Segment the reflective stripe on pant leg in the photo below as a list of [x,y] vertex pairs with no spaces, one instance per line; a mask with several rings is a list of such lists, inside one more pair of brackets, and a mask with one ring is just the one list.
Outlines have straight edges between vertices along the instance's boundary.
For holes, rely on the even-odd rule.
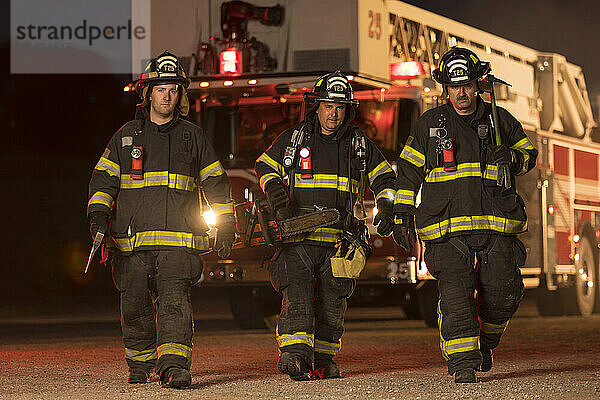
[[447,361],[451,355],[459,353],[472,351],[479,350],[479,336],[461,338],[448,340],[447,341],[440,335],[441,341],[441,346],[444,357]]
[[310,347],[314,347],[314,335],[310,333],[304,332],[297,332],[290,334],[283,334],[281,335],[277,332],[276,336],[279,348],[281,349],[287,346],[298,344],[302,344],[306,345]]
[[509,321],[504,322],[506,323],[499,324],[495,324],[486,322],[480,319],[480,329],[482,334],[502,334],[505,330],[509,323]]
[[157,350],[158,358],[160,358],[169,355],[181,356],[181,357],[185,358],[188,363],[192,362],[191,361],[192,355],[192,348],[188,346],[177,343],[166,343],[159,346]]
[[125,358],[134,362],[148,362],[157,359],[157,350],[155,349],[144,350],[140,351],[128,348],[125,348]]
[[335,356],[339,352],[341,348],[341,339],[334,343],[322,340],[315,339],[314,350],[315,353],[319,353],[324,354]]

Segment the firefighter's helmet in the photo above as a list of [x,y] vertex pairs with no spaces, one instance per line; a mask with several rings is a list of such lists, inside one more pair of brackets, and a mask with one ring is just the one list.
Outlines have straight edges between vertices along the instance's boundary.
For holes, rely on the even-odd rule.
[[348,79],[345,75],[338,71],[324,75],[320,78],[319,78],[315,84],[312,92],[306,92],[303,96],[305,101],[309,104],[313,104],[321,101],[341,103],[349,104],[354,106],[358,106],[358,100],[353,98],[353,91]]
[[437,82],[443,85],[463,85],[478,80],[491,71],[490,63],[481,61],[474,52],[465,48],[453,47],[443,55],[439,63],[439,67],[433,71],[432,76]]
[[186,89],[189,85],[190,81],[186,74],[177,57],[167,50],[157,57],[151,60],[135,85],[135,90],[143,101],[137,106],[144,107],[149,106],[149,89],[153,86],[159,84],[177,84],[180,89],[180,96],[178,106],[179,112],[185,117],[189,111],[189,101],[187,97]]

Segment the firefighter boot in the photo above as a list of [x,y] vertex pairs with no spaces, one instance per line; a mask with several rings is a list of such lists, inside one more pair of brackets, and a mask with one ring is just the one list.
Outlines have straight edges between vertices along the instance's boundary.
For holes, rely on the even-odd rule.
[[487,372],[492,369],[493,363],[493,359],[492,350],[490,349],[481,349],[482,358],[482,362],[478,371]]
[[142,370],[131,370],[128,379],[128,383],[132,384],[147,383],[150,381],[150,371]]
[[282,352],[279,358],[278,365],[279,371],[288,375],[289,375],[292,380],[299,381],[307,381],[311,379],[309,373],[309,369],[300,357],[299,355],[289,352]]
[[339,367],[330,357],[315,357],[315,362],[314,369],[311,373],[311,379],[320,379],[341,378],[341,375]]
[[456,383],[477,383],[477,379],[474,368],[468,368],[466,369],[462,369],[458,371],[454,374],[455,382]]
[[178,389],[190,386],[191,382],[191,376],[188,370],[178,367],[171,367],[166,370],[162,372],[160,376],[161,380],[161,386],[168,388],[174,388]]

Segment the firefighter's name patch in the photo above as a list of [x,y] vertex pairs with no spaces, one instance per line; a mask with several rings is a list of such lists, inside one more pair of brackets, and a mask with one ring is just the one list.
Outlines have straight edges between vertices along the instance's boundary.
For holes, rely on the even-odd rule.
[[131,146],[133,143],[133,138],[130,136],[125,136],[123,137],[122,138],[122,147]]

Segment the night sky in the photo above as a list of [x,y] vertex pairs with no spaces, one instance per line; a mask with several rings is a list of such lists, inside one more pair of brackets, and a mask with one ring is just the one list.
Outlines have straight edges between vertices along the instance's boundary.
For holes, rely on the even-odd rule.
[[[91,171],[109,138],[120,126],[133,117],[135,97],[124,93],[121,88],[130,81],[130,76],[86,75],[10,75],[8,32],[10,14],[7,0],[0,1],[0,53],[4,62],[0,63],[1,81],[0,122],[2,130],[0,146],[0,161],[3,187],[0,205],[3,214],[1,275],[10,285],[0,292],[0,297],[21,294],[54,294],[99,293],[111,289],[110,277],[82,280],[76,276],[90,244],[86,217],[87,187]],[[413,0],[407,2],[539,50],[562,53],[570,62],[583,66],[592,100],[600,93],[600,56],[597,44],[600,22],[600,0],[549,0],[455,1]],[[106,275],[106,270],[97,265],[97,273]]]

